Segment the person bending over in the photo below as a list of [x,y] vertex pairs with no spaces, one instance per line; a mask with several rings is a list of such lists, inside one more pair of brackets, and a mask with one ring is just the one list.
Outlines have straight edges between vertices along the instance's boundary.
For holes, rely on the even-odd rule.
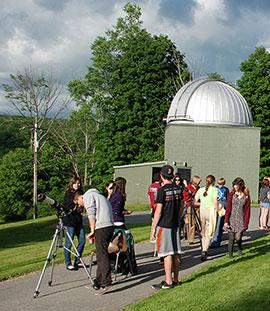
[[95,237],[96,246],[97,264],[96,278],[94,282],[93,288],[98,291],[97,294],[101,295],[107,292],[111,288],[112,284],[111,273],[111,269],[108,251],[108,247],[110,242],[113,235],[114,229],[113,223],[112,210],[110,204],[106,198],[97,189],[93,188],[87,191],[84,195],[75,194],[74,199],[75,204],[81,207],[85,207],[88,217],[90,228],[90,232],[87,238]]

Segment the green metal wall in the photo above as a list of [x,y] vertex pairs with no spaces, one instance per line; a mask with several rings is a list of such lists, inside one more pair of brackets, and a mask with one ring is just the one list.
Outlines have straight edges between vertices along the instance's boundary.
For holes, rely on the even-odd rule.
[[204,180],[208,174],[212,174],[217,178],[224,176],[230,189],[233,179],[239,176],[243,178],[251,192],[251,200],[257,201],[259,174],[260,146],[260,129],[251,127],[221,126],[178,124],[169,124],[166,129],[165,134],[165,160],[178,163],[187,162],[188,166],[192,168],[191,174],[200,176]]

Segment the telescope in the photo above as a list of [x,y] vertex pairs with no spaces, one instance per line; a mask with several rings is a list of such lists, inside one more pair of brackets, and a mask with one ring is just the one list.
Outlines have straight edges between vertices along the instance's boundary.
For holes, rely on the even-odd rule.
[[37,197],[37,201],[39,202],[43,202],[51,206],[57,210],[57,216],[58,218],[62,218],[70,214],[72,211],[67,212],[62,204],[47,196],[43,193],[39,193]]
[[70,211],[66,210],[64,206],[60,203],[54,200],[42,193],[39,193],[37,197],[38,202],[44,202],[56,209],[57,213],[58,220],[59,222],[56,228],[50,248],[45,262],[43,268],[42,272],[38,281],[38,283],[34,292],[33,297],[37,298],[39,294],[39,290],[45,271],[50,262],[52,261],[52,268],[50,278],[47,285],[51,286],[52,284],[53,275],[56,255],[59,248],[63,247],[63,243],[62,240],[65,235],[67,240],[68,238],[74,250],[74,252],[64,247],[68,251],[72,254],[76,256],[81,263],[92,285],[95,284],[89,272],[74,243],[72,238],[69,233],[67,229],[63,224],[63,217],[71,214],[72,210]]

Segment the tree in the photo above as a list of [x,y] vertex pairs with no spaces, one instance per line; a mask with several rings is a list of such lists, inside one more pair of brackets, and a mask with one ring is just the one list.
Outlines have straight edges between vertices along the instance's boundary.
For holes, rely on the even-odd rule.
[[[33,195],[32,187],[32,176],[33,170],[31,157],[32,153],[31,149],[16,148],[18,149],[12,150],[3,156],[0,162],[0,215],[6,220],[26,219],[25,218],[33,217],[32,203],[31,199]],[[39,170],[38,189],[59,202],[62,202],[64,189],[70,176],[71,167],[70,163],[60,149],[47,142],[40,152],[39,159]],[[51,215],[56,212],[51,207],[45,204],[39,204],[39,216]]]
[[241,78],[237,82],[239,90],[246,100],[252,112],[254,125],[261,128],[261,145],[260,168],[261,177],[266,175],[270,175],[270,99],[270,53],[263,47],[259,47],[250,55],[248,59],[241,63],[240,68],[243,74]]
[[95,139],[96,150],[94,154],[95,182],[99,184],[112,174],[113,165],[118,165],[163,159],[164,133],[165,126],[163,119],[166,115],[172,99],[179,88],[191,78],[183,56],[176,48],[174,43],[165,35],[153,36],[142,28],[142,23],[140,19],[141,12],[139,7],[128,3],[124,8],[126,16],[118,19],[116,24],[112,30],[107,31],[105,37],[98,37],[92,45],[92,62],[83,81],[72,81],[69,86],[72,95],[80,105],[85,99],[89,102],[96,114],[95,118],[100,126]]
[[24,126],[24,121],[22,117],[18,116],[0,116],[0,157],[7,153],[11,150],[13,150],[17,148],[25,148],[30,145],[29,144],[29,136],[27,130]]
[[9,152],[2,157],[0,164],[0,213],[2,217],[6,220],[17,219],[24,219],[29,211],[31,207],[32,188],[31,186],[32,178],[30,177],[32,173],[31,151],[26,149],[19,148]]
[[[62,99],[60,104],[60,99],[62,94],[62,90],[58,85],[55,79],[52,75],[46,77],[44,73],[39,72],[30,67],[22,72],[10,75],[11,80],[11,84],[3,84],[6,99],[10,102],[19,114],[25,118],[25,123],[31,132],[32,134],[34,160],[33,179],[34,182],[33,187],[33,218],[37,218],[37,165],[38,161],[37,159],[38,149],[42,147],[55,119],[67,105],[69,101],[68,99]],[[54,118],[47,118],[54,115]]]
[[208,78],[212,80],[216,80],[225,82],[225,80],[222,76],[222,75],[216,72],[213,72],[208,74]]
[[91,170],[93,166],[93,154],[95,149],[94,144],[94,139],[97,125],[94,117],[90,107],[86,104],[84,104],[79,111],[73,111],[67,120],[58,120],[57,125],[53,132],[53,136],[58,145],[63,153],[67,155],[70,160],[71,161],[74,173],[78,176],[81,176],[83,181],[84,186],[91,184]]

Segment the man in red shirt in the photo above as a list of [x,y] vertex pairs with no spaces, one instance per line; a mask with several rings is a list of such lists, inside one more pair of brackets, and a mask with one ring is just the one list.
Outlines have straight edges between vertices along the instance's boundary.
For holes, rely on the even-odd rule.
[[161,186],[160,183],[160,175],[159,173],[155,173],[153,177],[154,182],[148,187],[148,191],[147,193],[150,205],[151,211],[151,215],[152,219],[154,218],[154,214],[156,209],[156,203],[157,193]]
[[192,209],[191,206],[193,203],[194,197],[199,188],[199,183],[200,185],[201,180],[199,176],[193,176],[192,180],[191,181],[184,190],[183,193],[184,197],[184,201],[187,208],[186,210],[185,223],[189,225],[188,236],[189,243],[190,245],[194,244],[195,232],[195,228],[196,220],[195,215],[193,215],[194,210],[199,217],[199,209],[197,208]]

